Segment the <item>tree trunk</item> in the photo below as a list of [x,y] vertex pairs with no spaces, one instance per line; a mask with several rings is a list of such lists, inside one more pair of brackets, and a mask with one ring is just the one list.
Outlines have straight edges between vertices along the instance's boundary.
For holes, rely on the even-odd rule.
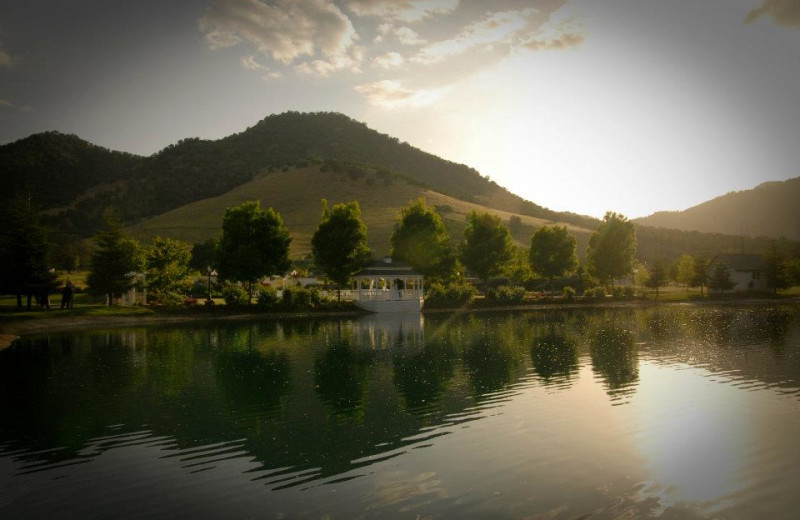
[[17,310],[22,310],[23,306],[22,299],[22,295],[21,293],[17,293],[16,296],[17,306]]
[[337,289],[337,301],[340,302],[341,302],[341,284],[337,283],[336,285]]

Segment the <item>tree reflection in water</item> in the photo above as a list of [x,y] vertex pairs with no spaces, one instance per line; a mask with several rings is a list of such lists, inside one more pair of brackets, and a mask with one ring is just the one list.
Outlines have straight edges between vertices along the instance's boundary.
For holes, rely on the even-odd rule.
[[612,400],[617,401],[634,393],[635,389],[635,384],[638,380],[638,354],[633,335],[630,331],[611,322],[600,326],[590,334],[589,342],[591,360],[594,372],[602,377],[608,393]]
[[331,341],[314,363],[314,378],[315,388],[322,402],[326,404],[337,418],[358,419],[364,415],[363,400],[368,384],[369,367],[372,363],[372,356],[370,352],[357,350],[348,339],[338,338]]
[[406,350],[397,350],[393,356],[393,374],[394,382],[404,399],[408,411],[417,414],[424,414],[439,403],[443,396],[453,375],[458,358],[458,354],[452,343],[446,339],[437,339],[423,345],[421,349],[415,352],[410,352]]
[[557,331],[555,325],[550,325],[546,333],[533,337],[533,345],[531,349],[531,357],[533,369],[545,385],[559,384],[568,385],[571,379],[577,372],[579,365],[579,354],[575,341],[563,333]]

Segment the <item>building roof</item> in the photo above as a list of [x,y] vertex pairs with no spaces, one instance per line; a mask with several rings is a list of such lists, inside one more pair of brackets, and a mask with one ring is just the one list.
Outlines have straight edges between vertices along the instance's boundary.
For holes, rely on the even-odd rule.
[[721,254],[716,256],[711,263],[723,262],[735,271],[761,271],[763,268],[763,259],[761,254]]
[[399,262],[393,261],[389,258],[384,258],[383,260],[375,261],[361,271],[353,275],[356,277],[381,277],[394,276],[398,277],[405,276],[422,276],[422,274],[415,271],[410,265]]

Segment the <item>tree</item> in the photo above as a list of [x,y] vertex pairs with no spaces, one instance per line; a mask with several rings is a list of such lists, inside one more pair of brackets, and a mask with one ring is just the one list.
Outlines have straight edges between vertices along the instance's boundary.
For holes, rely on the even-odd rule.
[[677,265],[676,280],[679,283],[686,286],[692,286],[692,281],[695,275],[694,264],[694,258],[688,254],[684,254],[680,258]]
[[690,284],[691,287],[700,287],[701,297],[703,293],[703,287],[708,284],[709,277],[708,272],[709,263],[708,258],[702,255],[693,257],[693,275]]
[[483,281],[484,287],[488,286],[488,279],[500,272],[504,264],[512,258],[513,246],[508,227],[503,224],[500,218],[491,214],[472,211],[467,217],[467,226],[464,232],[464,240],[461,247],[461,259],[465,266]]
[[191,253],[191,258],[189,262],[189,267],[199,271],[202,273],[206,273],[209,267],[216,267],[215,251],[216,253],[217,240],[212,238],[204,241],[196,243],[192,246]]
[[714,267],[714,271],[708,281],[708,285],[710,289],[721,292],[732,289],[734,287],[734,283],[731,277],[730,267],[725,262],[717,262]]
[[248,298],[252,298],[253,284],[263,277],[285,272],[290,267],[289,254],[290,235],[280,215],[273,208],[261,209],[259,201],[246,201],[240,205],[227,208],[222,223],[222,236],[217,245],[216,253],[219,275],[224,279],[240,281],[246,285]]
[[666,270],[661,262],[656,262],[653,266],[648,269],[649,275],[645,284],[647,288],[655,289],[656,293],[656,299],[658,299],[660,287],[665,285],[667,281]]
[[778,289],[784,289],[791,286],[792,279],[788,261],[776,242],[772,242],[768,247],[763,256],[763,266],[766,285],[776,294]]
[[407,263],[425,276],[437,278],[447,278],[453,273],[455,266],[455,258],[447,230],[440,216],[431,208],[427,207],[424,198],[419,198],[402,210],[399,222],[395,225],[391,240],[391,255],[393,259]]
[[168,238],[155,237],[151,246],[148,250],[146,256],[146,263],[147,267],[146,278],[147,287],[152,293],[156,300],[163,303],[167,302],[176,303],[176,293],[185,290],[189,285],[188,275],[189,271],[188,263],[191,257],[190,245],[184,242]]
[[604,221],[596,231],[591,235],[587,252],[587,259],[590,272],[599,279],[605,281],[610,279],[612,290],[614,285],[614,280],[622,277],[632,272],[632,266],[636,251],[636,241],[634,224],[625,217],[614,212],[607,212],[604,217]]
[[568,233],[566,226],[543,226],[536,231],[531,238],[531,246],[529,254],[529,261],[534,272],[549,280],[552,294],[553,290],[553,279],[563,277],[574,271],[578,264],[576,252],[576,239]]
[[31,296],[35,294],[42,304],[46,304],[48,295],[55,287],[56,282],[54,274],[48,269],[48,258],[49,246],[47,238],[47,229],[41,224],[38,213],[28,199],[17,198],[4,205],[0,217],[0,280],[0,293],[16,295],[17,308],[22,308],[22,296],[27,294],[27,308],[31,309]]
[[95,249],[91,255],[90,272],[87,278],[87,283],[92,294],[99,295],[106,295],[108,304],[113,306],[114,300],[130,289],[133,284],[133,277],[129,274],[142,268],[138,243],[127,236],[122,230],[121,225],[111,211],[105,213],[106,227],[95,236]]
[[323,209],[321,222],[312,238],[312,248],[315,264],[337,285],[337,298],[341,300],[341,286],[347,283],[350,277],[364,267],[369,261],[371,253],[367,243],[367,229],[361,218],[360,208],[358,202],[343,203],[334,205],[332,209],[328,208],[327,200],[323,199],[322,203]]

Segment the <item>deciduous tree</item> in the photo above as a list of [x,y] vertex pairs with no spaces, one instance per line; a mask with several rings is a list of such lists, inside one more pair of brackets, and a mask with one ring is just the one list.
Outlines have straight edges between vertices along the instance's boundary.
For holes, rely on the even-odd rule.
[[427,207],[424,198],[412,202],[402,210],[400,220],[395,225],[391,240],[391,255],[393,259],[407,263],[425,276],[437,278],[448,278],[453,271],[455,264],[455,258],[447,230],[440,216],[431,208]]
[[367,243],[367,229],[361,218],[360,208],[358,202],[343,203],[334,205],[332,209],[328,209],[327,200],[322,200],[323,209],[321,222],[312,238],[312,248],[315,264],[337,285],[337,298],[341,300],[341,287],[348,282],[349,278],[365,266],[369,261],[371,253]]
[[721,292],[732,289],[734,287],[734,283],[731,277],[730,267],[725,262],[716,262],[713,272],[710,277],[708,283],[709,288],[716,291]]
[[216,253],[219,274],[224,279],[242,281],[247,287],[248,296],[252,298],[253,284],[263,277],[282,273],[290,267],[289,254],[290,235],[280,215],[273,208],[261,209],[259,201],[246,201],[240,205],[228,208],[223,218],[221,239],[217,245]]
[[776,242],[772,242],[768,247],[763,256],[763,266],[766,285],[776,294],[778,289],[784,289],[791,286],[792,278],[788,261],[786,257]]
[[665,268],[661,262],[657,262],[648,268],[648,277],[645,286],[652,289],[655,289],[656,293],[656,299],[658,299],[660,287],[665,286],[667,279]]
[[178,293],[187,289],[190,282],[188,278],[189,269],[188,264],[191,257],[190,244],[169,238],[155,237],[146,254],[146,280],[147,286],[156,300],[162,303],[175,303],[179,297]]
[[483,281],[485,288],[490,277],[499,273],[505,263],[511,259],[513,252],[513,246],[508,228],[498,217],[488,213],[480,213],[473,211],[467,217],[468,224],[464,232],[464,240],[461,247],[461,257],[463,264]]
[[553,280],[568,275],[576,269],[578,262],[576,252],[576,239],[568,233],[566,226],[543,226],[536,231],[531,238],[531,247],[529,253],[529,261],[534,272],[550,281],[551,294],[553,290]]
[[636,251],[636,241],[634,224],[625,217],[614,212],[607,212],[604,217],[604,221],[597,230],[591,235],[587,252],[587,259],[590,272],[599,279],[605,281],[610,280],[613,289],[614,280],[623,277],[632,272],[632,266]]

